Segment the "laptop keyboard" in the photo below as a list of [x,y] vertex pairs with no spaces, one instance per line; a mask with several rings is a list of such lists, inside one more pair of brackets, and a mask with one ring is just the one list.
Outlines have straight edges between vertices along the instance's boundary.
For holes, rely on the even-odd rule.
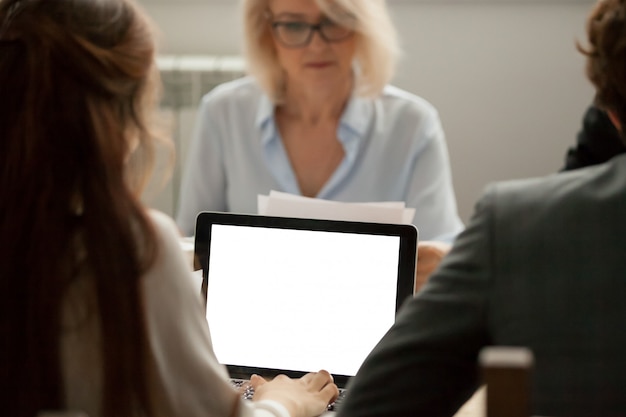
[[238,391],[240,392],[243,399],[250,400],[254,397],[254,388],[249,384],[249,380],[243,379],[231,379],[230,381],[232,386]]
[[[232,386],[238,390],[241,394],[242,398],[246,400],[251,400],[254,395],[254,388],[249,384],[249,380],[243,379],[231,379],[230,381]],[[345,396],[345,389],[339,387],[339,394],[336,400],[332,403],[328,405],[328,411],[337,411],[341,404]]]
[[331,411],[338,411],[339,408],[345,396],[346,391],[342,388],[339,388],[339,394],[336,400],[332,403],[328,405],[328,410]]

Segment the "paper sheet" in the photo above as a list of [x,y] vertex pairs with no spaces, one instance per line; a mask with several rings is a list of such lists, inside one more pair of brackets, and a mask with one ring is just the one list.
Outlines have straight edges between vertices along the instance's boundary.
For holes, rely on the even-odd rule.
[[269,195],[258,195],[258,214],[285,217],[296,217],[335,220],[341,220],[383,223],[408,224],[412,222],[415,213],[414,209],[406,207],[404,202],[373,202],[353,203],[339,202],[299,196],[272,190]]

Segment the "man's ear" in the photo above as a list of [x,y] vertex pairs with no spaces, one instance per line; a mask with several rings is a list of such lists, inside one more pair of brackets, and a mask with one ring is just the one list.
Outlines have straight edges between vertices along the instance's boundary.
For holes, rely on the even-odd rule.
[[622,125],[619,119],[615,113],[611,110],[608,110],[607,113],[608,116],[611,121],[618,131],[622,132]]

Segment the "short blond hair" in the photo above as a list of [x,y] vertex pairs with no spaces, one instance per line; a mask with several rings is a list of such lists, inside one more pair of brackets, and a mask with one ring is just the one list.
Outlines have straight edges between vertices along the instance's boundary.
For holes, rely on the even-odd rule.
[[[355,92],[362,97],[374,97],[380,94],[384,87],[393,77],[400,52],[397,33],[389,14],[385,0],[316,0],[319,7],[329,18],[340,23],[345,19],[346,14],[354,18],[353,28],[356,36],[355,69]],[[279,102],[283,99],[285,86],[285,76],[277,58],[267,14],[269,0],[242,0],[244,35],[244,52],[249,74],[253,76],[274,102]]]

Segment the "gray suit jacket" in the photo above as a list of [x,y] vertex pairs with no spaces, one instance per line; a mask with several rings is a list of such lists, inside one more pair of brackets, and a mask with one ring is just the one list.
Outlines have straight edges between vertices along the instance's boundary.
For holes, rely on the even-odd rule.
[[403,415],[436,417],[453,415],[481,383],[476,356],[482,347],[489,345],[528,346],[535,354],[532,412],[539,415],[598,416],[626,415],[626,156],[618,156],[607,164],[543,178],[500,183],[490,186],[477,206],[476,212],[466,230],[458,237],[453,249],[420,293],[404,305],[394,325],[369,356],[350,385],[340,416],[376,416]]

